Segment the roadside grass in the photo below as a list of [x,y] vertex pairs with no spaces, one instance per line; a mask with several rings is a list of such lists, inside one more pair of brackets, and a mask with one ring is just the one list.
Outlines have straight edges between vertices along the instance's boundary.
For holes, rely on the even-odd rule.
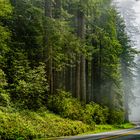
[[131,123],[123,123],[125,124],[115,125],[113,126],[117,128],[120,129],[127,129],[135,127],[135,125]]
[[131,123],[125,123],[123,124],[109,125],[110,124],[100,125],[95,125],[95,130],[80,134],[80,135],[93,134],[104,132],[113,131],[115,130],[128,129],[136,127]]

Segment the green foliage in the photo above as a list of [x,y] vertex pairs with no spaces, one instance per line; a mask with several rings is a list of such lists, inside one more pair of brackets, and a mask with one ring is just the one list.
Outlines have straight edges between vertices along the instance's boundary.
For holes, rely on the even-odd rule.
[[129,129],[135,127],[135,125],[131,123],[124,123],[123,124],[119,124],[113,125],[117,128],[122,129]]
[[12,7],[11,6],[9,0],[0,0],[0,17],[4,17],[3,18],[11,16]]
[[130,123],[126,123],[122,124],[118,124],[112,125],[108,124],[100,125],[95,125],[95,127],[94,131],[88,132],[84,134],[89,134],[98,133],[111,131],[115,130],[124,129],[129,129],[134,127],[134,125]]
[[29,62],[27,58],[27,53],[24,52],[23,49],[20,49],[14,48],[12,49],[8,52],[6,56],[7,58],[6,65],[6,69],[5,71],[7,75],[8,79],[10,85],[13,84],[12,87],[15,83],[15,85],[17,84],[19,80],[24,80],[27,75],[26,74],[29,70],[30,69],[31,69],[29,65]]
[[4,72],[0,69],[0,106],[9,106],[10,104],[10,99],[9,94],[8,94],[6,89],[7,83]]
[[[40,108],[41,106],[45,104],[47,91],[48,91],[48,85],[46,77],[45,66],[43,63],[41,63],[37,66],[33,68],[30,67],[29,62],[27,59],[27,57],[26,52],[25,54],[23,50],[18,51],[20,50],[15,49],[15,51],[9,51],[8,56],[7,67],[6,72],[8,76],[9,82],[9,92],[11,96],[12,101],[18,106],[23,108],[34,109]],[[10,59],[9,57],[10,55]]]
[[77,134],[86,132],[93,129],[90,126],[83,123],[79,121],[72,121],[68,119],[63,119],[58,116],[55,115],[50,113],[47,111],[43,110],[43,112],[40,111],[36,112],[27,111],[18,112],[14,112],[11,110],[7,110],[7,113],[5,110],[1,110],[0,108],[0,122],[1,126],[0,129],[0,133],[1,139],[9,139],[13,140],[18,139],[29,139],[31,140],[35,138],[39,138],[46,137],[46,138],[51,137],[66,136],[71,135],[75,135]]
[[10,97],[8,93],[6,88],[8,84],[7,82],[6,75],[7,77],[6,73],[2,70],[6,67],[5,64],[6,59],[5,54],[9,50],[8,43],[10,39],[10,32],[8,28],[7,28],[5,24],[10,17],[11,17],[12,9],[11,4],[10,6],[9,0],[0,0],[0,106],[3,106],[8,107],[10,104]]
[[1,51],[0,58],[0,65],[4,64],[3,63],[4,60],[5,62],[4,58],[4,55],[9,49],[8,45],[7,47],[7,42],[9,39],[10,34],[7,28],[2,26],[1,25],[0,23],[0,39],[1,37],[0,44],[0,53]]
[[13,108],[1,108],[0,106],[0,125],[1,123],[0,129],[0,133],[1,139],[8,139],[12,140],[19,139],[31,139],[29,140],[43,138],[56,137],[63,136],[76,135],[82,133],[92,132],[92,134],[95,133],[100,132],[113,130],[123,128],[131,128],[134,126],[130,124],[114,125],[95,125],[95,127],[88,125],[85,124],[80,121],[74,121],[67,119],[62,118],[59,116],[53,114],[43,108],[35,112],[34,112],[27,110],[17,111]]
[[44,33],[43,26],[43,20],[42,16],[43,12],[40,8],[36,7],[33,5],[31,0],[27,1],[28,0],[19,0],[21,1],[16,1],[16,5],[13,1],[13,8],[14,6],[13,13],[14,13],[12,18],[9,24],[9,27],[12,33],[12,37],[11,46],[12,49],[18,48],[18,49],[23,51],[27,54],[28,58],[29,59],[32,66],[36,66],[43,58],[43,37]]
[[108,114],[108,109],[109,108],[105,107],[104,108],[97,104],[93,102],[92,102],[89,104],[82,106],[80,102],[76,99],[71,97],[70,93],[68,93],[64,91],[58,91],[58,94],[56,95],[52,95],[48,97],[48,101],[47,105],[48,109],[52,110],[53,112],[58,114],[65,118],[68,118],[74,120],[80,120],[84,122],[85,123],[95,125],[95,123],[98,124],[105,124],[108,118],[109,112]]
[[0,69],[0,93],[5,93],[4,88],[6,85],[7,87],[7,82],[5,76],[5,72],[4,74],[3,70]]
[[107,131],[116,130],[117,128],[113,125],[106,124],[104,125],[95,125],[95,133],[98,133]]
[[0,106],[7,107],[11,106],[10,105],[10,98],[9,94],[4,93],[0,93]]
[[0,42],[0,67],[3,67],[5,59],[4,57],[5,53],[9,50],[8,44],[10,37],[10,32],[8,28],[7,28],[5,24],[10,17],[12,12],[12,8],[9,2],[9,0],[0,0],[0,39],[1,37]]
[[108,108],[106,107],[104,108],[97,104],[93,102],[91,102],[91,103],[86,105],[85,110],[85,114],[84,115],[85,119],[87,122],[87,123],[91,124],[89,123],[95,122],[97,124],[105,124],[108,118],[109,113],[108,112]]
[[37,109],[41,107],[44,103],[46,99],[46,94],[48,90],[48,86],[46,77],[45,76],[45,68],[43,64],[41,64],[41,65],[31,70],[29,70],[23,78],[18,80],[18,83],[14,86],[16,86],[15,89],[16,98],[19,106],[21,106],[25,108],[32,109]]
[[[44,12],[45,10],[44,0],[16,0],[16,4],[14,1],[0,0],[0,109],[0,135],[4,139],[32,139],[38,137],[53,137],[69,135],[75,135],[89,130],[95,126],[95,124],[104,124],[108,122],[112,124],[120,124],[124,122],[124,113],[117,108],[123,108],[122,80],[123,75],[120,69],[124,69],[120,62],[125,63],[125,72],[129,71],[128,67],[132,67],[135,51],[131,47],[130,41],[125,31],[124,22],[122,21],[117,13],[110,5],[111,0],[87,0],[83,1],[75,0],[62,0],[62,5],[57,5],[56,1],[53,0],[52,9],[52,18],[47,18]],[[77,62],[80,64],[79,69],[79,73],[82,73],[82,69],[86,69],[86,74],[84,77],[87,83],[87,94],[89,101],[95,101],[86,105],[81,103],[78,99],[71,97],[76,94],[74,90],[78,87],[82,88],[75,83],[77,75],[76,76],[78,68],[76,68]],[[78,25],[77,20],[77,11],[83,13],[85,20],[83,23],[83,40],[80,40],[77,36]],[[30,109],[30,111],[12,112],[14,111],[5,112],[3,108],[10,106],[10,98],[13,104],[18,108]],[[43,112],[31,112],[31,109],[36,110],[47,105],[48,109],[61,116],[68,119],[63,119],[47,112],[43,110]],[[49,89],[53,89],[55,92],[58,87],[72,91],[72,96],[70,93],[60,90],[56,93],[49,95]],[[80,56],[87,59],[86,64],[82,67]],[[110,108],[116,108],[118,109],[109,111],[108,107],[103,107],[99,104],[106,105]],[[101,125],[103,126],[98,129],[110,129],[112,128]],[[56,12],[60,14],[57,18],[55,16]],[[130,81],[131,77],[123,82]],[[81,76],[80,80],[84,81]],[[79,121],[71,121],[70,119]],[[13,7],[11,7],[10,2],[11,2]]]
[[111,124],[123,124],[124,122],[124,111],[113,109],[115,110],[110,110],[109,115],[108,122]]
[[48,98],[47,107],[54,112],[60,115],[65,118],[69,118],[73,120],[81,120],[82,118],[82,116],[84,112],[83,108],[80,102],[81,101],[79,101],[71,96],[70,93],[68,93],[64,91],[58,91],[58,94],[54,95],[50,95]]

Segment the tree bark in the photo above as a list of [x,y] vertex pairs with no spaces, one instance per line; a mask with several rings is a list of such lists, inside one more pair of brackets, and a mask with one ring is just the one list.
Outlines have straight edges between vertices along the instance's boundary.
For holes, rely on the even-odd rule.
[[61,17],[61,13],[62,5],[62,1],[60,0],[55,0],[55,18],[56,18],[60,19]]
[[[80,98],[81,100],[86,102],[86,77],[85,58],[83,54],[80,56],[78,56],[78,58],[80,61],[80,63],[77,63],[77,66],[76,69],[77,67],[76,76],[77,74],[76,81],[77,79],[76,84],[76,91],[78,96],[78,98],[80,94]],[[84,0],[80,0],[80,4],[78,8],[77,15],[77,36],[82,40],[84,40],[85,36],[85,16],[83,10],[81,9],[83,1]]]
[[85,65],[86,81],[86,103],[89,103],[90,102],[90,98],[89,85],[89,65],[88,67],[89,63],[87,59]]
[[76,79],[75,85],[76,83],[75,89],[75,91],[76,99],[77,97],[80,101],[80,59],[78,54],[77,57],[78,62],[76,64],[76,78],[75,81]]
[[[47,72],[48,79],[50,90],[50,94],[54,93],[53,92],[53,68],[51,67],[53,67],[52,52],[52,47],[50,42],[49,41],[49,36],[47,35],[47,31],[45,34],[45,46],[47,46],[47,58],[45,55],[46,59],[47,67],[48,74]],[[44,7],[45,11],[45,17],[49,18],[48,19],[48,20],[52,18],[52,1],[50,0],[45,0],[45,9]],[[46,27],[45,25],[45,29],[46,31]]]
[[52,18],[52,1],[50,0],[45,0],[45,16],[51,18]]

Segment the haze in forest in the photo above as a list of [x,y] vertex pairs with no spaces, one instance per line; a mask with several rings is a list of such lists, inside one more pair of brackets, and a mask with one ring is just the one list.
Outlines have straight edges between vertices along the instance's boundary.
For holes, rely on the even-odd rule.
[[[118,10],[125,21],[127,33],[128,33],[131,40],[134,48],[139,51],[140,49],[140,1],[138,0],[114,0],[114,2]],[[133,96],[132,101],[130,98],[129,106],[130,108],[129,115],[130,113],[129,118],[131,121],[140,121],[140,77],[139,79],[140,75],[139,71],[140,63],[140,57],[139,55],[135,57],[135,60],[136,66],[133,71],[134,76],[133,91]]]

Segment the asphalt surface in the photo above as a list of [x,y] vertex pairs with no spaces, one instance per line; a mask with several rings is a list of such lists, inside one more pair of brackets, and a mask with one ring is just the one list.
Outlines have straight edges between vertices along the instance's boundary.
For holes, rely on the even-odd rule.
[[117,131],[109,132],[101,133],[97,134],[93,134],[82,136],[77,136],[69,137],[61,139],[61,138],[58,140],[140,140],[140,126],[137,127],[132,129],[130,129]]

